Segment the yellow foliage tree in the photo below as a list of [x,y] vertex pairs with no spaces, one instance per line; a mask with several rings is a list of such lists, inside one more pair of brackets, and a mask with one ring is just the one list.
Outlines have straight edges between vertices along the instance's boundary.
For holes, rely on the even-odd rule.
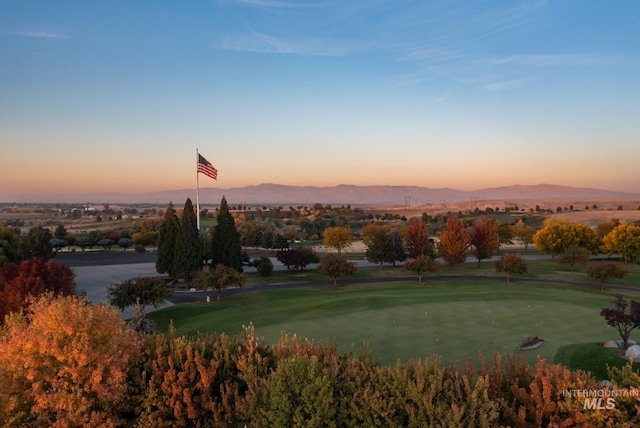
[[353,233],[350,228],[337,226],[335,227],[330,227],[324,230],[323,234],[324,236],[323,246],[326,248],[335,248],[340,256],[342,250],[351,246],[353,239]]
[[561,254],[568,248],[573,246],[586,248],[592,254],[597,254],[600,246],[600,239],[597,233],[588,226],[580,224],[571,223],[566,221],[558,221],[554,219],[550,219],[545,222],[545,226],[537,232],[533,237],[533,241],[539,252],[551,254],[553,256]]
[[602,250],[609,256],[617,253],[624,261],[628,261],[640,259],[640,226],[633,224],[628,224],[625,220],[620,220],[620,223],[610,232],[603,238]]
[[52,294],[45,294],[33,300],[26,314],[14,313],[8,316],[6,324],[0,332],[0,419],[9,426],[116,426],[123,422],[122,414],[132,410],[129,397],[128,370],[141,354],[141,341],[137,334],[127,328],[125,323],[116,309],[105,304],[98,305],[88,304],[85,299],[74,296],[54,298]]

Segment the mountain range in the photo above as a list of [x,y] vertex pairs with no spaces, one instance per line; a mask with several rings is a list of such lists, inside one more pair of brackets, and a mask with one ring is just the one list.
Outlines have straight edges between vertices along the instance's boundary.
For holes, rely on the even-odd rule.
[[[272,204],[292,205],[317,203],[339,205],[347,204],[356,205],[389,205],[402,206],[408,204],[412,206],[433,203],[511,199],[597,198],[639,198],[640,194],[622,192],[590,188],[582,188],[550,184],[528,185],[517,185],[487,188],[470,191],[464,191],[448,188],[431,188],[415,186],[369,186],[341,185],[330,187],[296,186],[266,183],[264,184],[233,188],[201,188],[199,197],[202,205],[218,205],[223,196],[232,204],[244,203],[249,205]],[[37,203],[150,203],[167,204],[170,200],[179,205],[189,197],[195,202],[196,196],[196,189],[182,189],[145,193],[93,193],[54,195],[0,195],[0,202]]]

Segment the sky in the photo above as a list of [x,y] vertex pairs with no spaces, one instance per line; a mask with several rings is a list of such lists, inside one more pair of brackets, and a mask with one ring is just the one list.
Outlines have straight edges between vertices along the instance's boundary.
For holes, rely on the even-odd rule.
[[554,184],[640,193],[640,2],[633,0],[468,1],[464,0],[344,0],[72,1],[0,1],[0,201],[13,195],[117,192],[136,193],[197,187],[196,149],[219,170],[217,182],[200,173],[199,187],[233,188],[264,183],[323,187],[343,184],[417,186],[466,190],[515,185]]

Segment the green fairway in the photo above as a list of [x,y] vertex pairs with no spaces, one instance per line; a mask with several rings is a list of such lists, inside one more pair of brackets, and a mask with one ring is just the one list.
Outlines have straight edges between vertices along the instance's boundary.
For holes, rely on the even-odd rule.
[[[528,355],[531,363],[538,354],[552,362],[556,350],[561,346],[572,343],[592,342],[618,339],[617,332],[608,326],[598,312],[608,305],[612,294],[584,288],[532,283],[507,283],[485,279],[451,280],[431,281],[421,284],[404,282],[333,287],[286,288],[267,291],[253,291],[227,297],[220,303],[202,303],[174,306],[149,314],[163,331],[173,319],[178,334],[194,334],[198,332],[214,332],[239,333],[243,325],[253,324],[258,335],[266,338],[269,343],[276,344],[282,332],[336,343],[342,353],[367,342],[384,364],[435,354],[441,355],[444,363],[463,361],[469,358],[477,358],[479,352],[489,358],[493,349],[503,354],[516,353]],[[520,342],[529,335],[536,335],[549,342],[534,350],[523,352],[516,349]]]

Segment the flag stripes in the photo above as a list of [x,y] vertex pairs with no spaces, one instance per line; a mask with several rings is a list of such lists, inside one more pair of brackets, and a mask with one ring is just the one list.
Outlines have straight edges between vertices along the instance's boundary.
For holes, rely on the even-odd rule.
[[197,172],[202,173],[215,180],[217,180],[217,171],[210,162],[207,161],[203,156],[198,154],[198,161]]

